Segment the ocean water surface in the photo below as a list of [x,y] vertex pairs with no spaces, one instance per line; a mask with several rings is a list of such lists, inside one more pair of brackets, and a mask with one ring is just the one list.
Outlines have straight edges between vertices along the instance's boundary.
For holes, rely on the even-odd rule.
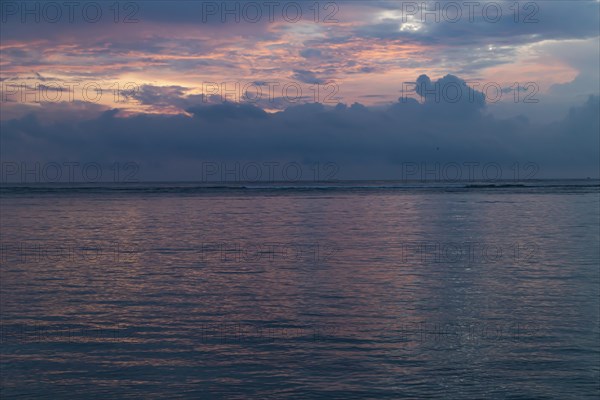
[[514,184],[373,182],[229,184],[167,183],[8,186],[0,188],[0,338],[1,398],[221,398],[228,399],[303,398],[596,399],[600,393],[599,299],[600,295],[600,183],[594,180],[580,181],[531,181]]

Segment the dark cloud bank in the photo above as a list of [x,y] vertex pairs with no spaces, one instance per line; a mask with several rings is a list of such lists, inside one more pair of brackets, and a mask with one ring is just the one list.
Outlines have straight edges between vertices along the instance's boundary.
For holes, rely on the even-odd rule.
[[[191,116],[147,114],[120,118],[117,110],[105,111],[92,118],[79,116],[66,110],[64,118],[43,119],[38,112],[21,118],[2,121],[1,154],[3,163],[92,162],[107,165],[116,162],[136,162],[140,167],[138,176],[141,180],[219,180],[219,173],[207,174],[207,168],[240,170],[250,163],[281,163],[273,169],[280,179],[282,166],[293,161],[302,166],[302,180],[314,180],[314,165],[319,162],[323,177],[342,179],[404,179],[408,162],[434,170],[436,165],[478,163],[474,170],[479,173],[486,163],[496,163],[502,167],[503,179],[514,179],[512,167],[518,162],[522,177],[531,175],[523,167],[528,163],[535,163],[539,168],[533,176],[537,178],[598,177],[600,158],[599,96],[592,96],[583,104],[570,110],[563,120],[549,124],[534,124],[524,117],[498,119],[486,113],[484,95],[474,90],[453,103],[422,91],[434,84],[424,75],[419,79],[423,103],[410,99],[402,99],[387,108],[368,108],[359,104],[328,107],[317,103],[291,106],[281,112],[270,114],[251,104],[198,104],[187,109]],[[459,78],[447,76],[438,82],[464,84]],[[246,175],[230,172],[225,179],[231,181]],[[431,172],[428,179],[444,179],[444,173]],[[327,163],[336,163],[336,174],[326,168]],[[468,167],[462,167],[463,178],[467,178]],[[262,179],[270,179],[264,166]]]

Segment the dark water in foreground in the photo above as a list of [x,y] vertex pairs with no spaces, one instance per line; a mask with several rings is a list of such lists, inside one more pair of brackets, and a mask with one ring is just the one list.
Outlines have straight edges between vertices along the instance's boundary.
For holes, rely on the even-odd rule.
[[512,185],[355,183],[296,185],[249,185],[141,184],[125,186],[3,187],[0,191],[1,233],[1,398],[227,398],[432,398],[593,399],[600,394],[599,302],[600,190],[598,181],[546,181]]

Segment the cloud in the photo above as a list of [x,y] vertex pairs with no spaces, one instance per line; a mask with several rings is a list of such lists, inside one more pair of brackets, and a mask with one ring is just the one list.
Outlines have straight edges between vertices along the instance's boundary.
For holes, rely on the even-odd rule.
[[[63,118],[59,121],[45,121],[35,111],[24,117],[0,121],[2,161],[72,161],[105,163],[130,161],[139,163],[141,178],[147,180],[171,179],[198,180],[203,163],[270,162],[297,162],[307,164],[334,162],[340,167],[338,178],[399,179],[402,164],[408,162],[429,163],[462,162],[501,163],[507,172],[514,163],[534,162],[540,166],[540,177],[559,177],[598,176],[599,148],[598,96],[590,96],[584,104],[574,107],[562,121],[547,124],[533,123],[523,117],[498,119],[486,113],[481,93],[474,90],[473,100],[454,103],[433,100],[425,92],[423,104],[414,99],[400,100],[388,107],[366,107],[360,104],[331,106],[308,104],[288,107],[284,111],[270,114],[251,104],[198,104],[188,109],[190,115],[145,114],[125,117],[112,110],[82,119]],[[436,83],[464,83],[461,78],[449,75],[435,81],[423,75],[418,80],[429,88]],[[182,92],[182,88],[169,88],[176,95]]]
[[305,70],[294,70],[294,72],[292,76],[292,78],[301,82],[309,84],[322,84],[326,83],[326,80],[318,78],[313,72]]
[[485,106],[485,95],[481,92],[468,86],[465,81],[453,75],[448,74],[434,82],[426,75],[422,75],[417,79],[415,90],[424,100],[426,107],[433,108],[439,113],[444,113],[448,112],[452,115],[462,117],[466,114],[476,112]]
[[130,97],[139,100],[141,104],[145,104],[161,106],[169,106],[174,105],[184,96],[187,89],[181,86],[161,86],[161,87],[150,85],[143,85],[138,91],[130,94]]
[[[413,76],[417,71],[436,76],[448,72],[468,78],[495,79],[500,69],[504,72],[502,86],[539,79],[540,86],[565,83],[563,78],[580,73],[584,76],[568,88],[574,96],[593,94],[585,84],[589,78],[598,75],[594,60],[599,58],[597,41],[588,45],[581,43],[597,37],[599,18],[597,1],[561,2],[522,2],[517,4],[520,12],[515,23],[514,2],[481,2],[474,19],[470,22],[463,2],[463,16],[459,22],[435,21],[431,15],[415,30],[403,29],[402,6],[412,2],[375,1],[371,2],[340,1],[335,23],[314,22],[314,2],[302,1],[303,21],[292,23],[281,17],[284,2],[277,6],[276,19],[270,21],[264,8],[261,22],[234,21],[232,17],[224,24],[219,10],[205,22],[203,7],[208,3],[221,7],[244,7],[244,3],[175,1],[171,2],[141,1],[136,16],[138,23],[114,23],[110,4],[102,4],[103,18],[97,23],[82,22],[81,8],[77,9],[75,23],[69,23],[66,17],[60,23],[22,23],[18,12],[0,26],[2,41],[2,80],[32,74],[39,82],[54,76],[59,81],[105,81],[109,84],[134,80],[140,85],[199,87],[206,81],[249,81],[275,79],[282,81],[291,77],[304,83],[335,82],[353,97],[344,96],[349,102],[364,99],[363,95],[382,94],[390,77]],[[495,3],[502,4],[503,17],[495,24],[482,16],[483,6]],[[427,8],[444,7],[445,2],[426,2]],[[532,12],[539,22],[528,23],[524,21]],[[394,101],[396,94],[389,91],[387,102]],[[327,16],[328,8],[320,13],[321,20]]]
[[317,49],[308,48],[308,49],[301,50],[300,53],[301,56],[308,59],[313,58],[318,58],[322,56],[322,54],[321,50]]
[[258,107],[245,105],[244,104],[224,102],[223,104],[194,107],[187,110],[197,118],[212,122],[231,120],[248,120],[267,119],[267,113]]

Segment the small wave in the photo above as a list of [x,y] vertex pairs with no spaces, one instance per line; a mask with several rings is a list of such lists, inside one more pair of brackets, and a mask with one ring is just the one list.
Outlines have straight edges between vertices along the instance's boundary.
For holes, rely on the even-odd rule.
[[523,187],[528,187],[527,185],[523,184],[473,184],[471,185],[467,185],[463,187],[468,188],[504,188]]
[[407,183],[395,181],[386,182],[382,181],[348,181],[320,183],[308,182],[292,184],[279,182],[269,183],[203,184],[189,182],[183,183],[150,183],[91,185],[82,184],[56,185],[0,185],[0,195],[79,194],[157,194],[180,194],[185,195],[237,193],[307,193],[340,192],[362,192],[419,191],[432,191],[447,192],[466,191],[513,190],[517,192],[528,191],[578,191],[597,191],[600,186],[597,182],[592,183],[575,181],[539,181],[523,183],[511,183],[505,182],[491,183],[487,182],[419,183]]

